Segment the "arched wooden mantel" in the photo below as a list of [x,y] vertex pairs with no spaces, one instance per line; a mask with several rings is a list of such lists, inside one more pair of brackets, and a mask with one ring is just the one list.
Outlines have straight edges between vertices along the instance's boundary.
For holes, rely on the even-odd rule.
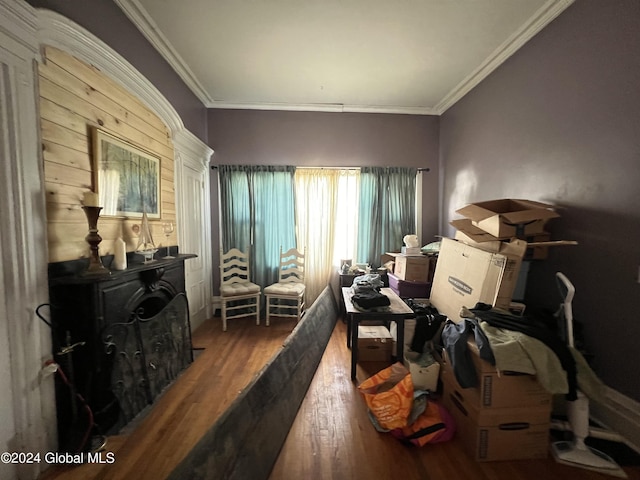
[[[178,238],[181,251],[197,254],[197,258],[185,263],[186,289],[189,300],[191,320],[194,328],[212,315],[211,230],[209,176],[209,160],[214,151],[185,128],[181,119],[173,107],[152,83],[116,52],[92,34],[60,14],[47,10],[37,10],[39,40],[41,45],[50,45],[65,51],[79,59],[98,68],[106,75],[120,84],[148,106],[170,129],[174,146],[176,203],[178,219]],[[194,209],[198,211],[198,215],[193,215]]]

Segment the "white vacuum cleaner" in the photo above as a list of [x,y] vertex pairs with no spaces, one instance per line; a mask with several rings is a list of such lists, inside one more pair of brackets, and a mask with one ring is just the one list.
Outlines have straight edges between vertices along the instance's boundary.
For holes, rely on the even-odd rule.
[[[595,471],[621,478],[627,478],[626,474],[612,458],[603,452],[586,445],[584,441],[590,434],[589,419],[589,399],[578,389],[576,400],[567,402],[567,412],[570,429],[573,433],[573,441],[558,441],[551,444],[551,451],[557,462],[568,465]],[[559,311],[560,317],[565,319],[566,337],[569,347],[574,348],[572,302],[575,292],[575,287],[563,273],[557,271],[556,275],[559,288],[564,299]]]

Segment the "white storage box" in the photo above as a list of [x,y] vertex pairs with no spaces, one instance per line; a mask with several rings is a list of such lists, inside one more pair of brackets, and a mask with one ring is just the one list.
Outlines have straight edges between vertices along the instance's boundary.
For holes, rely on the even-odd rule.
[[408,350],[405,350],[404,363],[408,370],[410,371],[414,389],[419,390],[427,390],[431,392],[437,391],[440,368],[440,364],[433,357],[432,359],[433,363],[425,364],[423,355],[421,353]]

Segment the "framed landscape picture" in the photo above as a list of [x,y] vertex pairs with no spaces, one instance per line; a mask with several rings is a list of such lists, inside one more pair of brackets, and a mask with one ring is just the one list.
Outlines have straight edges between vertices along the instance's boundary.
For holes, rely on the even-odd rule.
[[161,161],[159,157],[125,140],[98,128],[93,128],[94,163],[93,167],[94,175],[94,188],[98,191],[100,205],[103,209],[101,215],[140,218],[145,213],[149,219],[161,217],[161,190],[160,186],[161,176]]

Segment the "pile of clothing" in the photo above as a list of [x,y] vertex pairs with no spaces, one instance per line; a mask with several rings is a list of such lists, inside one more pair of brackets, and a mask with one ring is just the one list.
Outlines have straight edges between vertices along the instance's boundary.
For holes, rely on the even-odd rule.
[[578,387],[591,398],[602,398],[603,384],[591,369],[579,351],[566,345],[550,326],[553,320],[538,312],[534,315],[518,316],[486,304],[479,303],[472,309],[463,308],[461,312],[462,319],[458,324],[447,319],[442,334],[443,344],[452,363],[452,368],[458,382],[463,388],[477,386],[478,378],[467,348],[467,338],[473,338],[478,349],[480,358],[496,366],[497,371],[512,371],[536,375],[541,385],[552,394],[564,394],[567,400],[575,400]]
[[352,285],[353,294],[351,299],[354,306],[359,309],[366,310],[376,309],[388,307],[390,304],[390,299],[379,291],[385,285],[378,274],[367,274],[355,278]]

